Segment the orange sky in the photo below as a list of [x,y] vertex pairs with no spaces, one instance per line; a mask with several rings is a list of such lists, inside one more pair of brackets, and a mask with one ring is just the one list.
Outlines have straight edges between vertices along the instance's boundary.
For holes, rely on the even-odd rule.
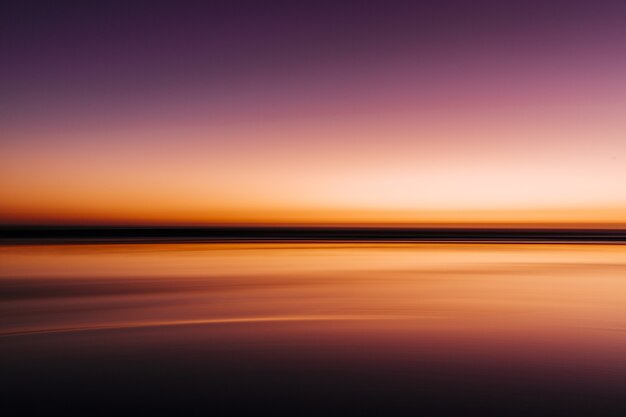
[[[620,140],[617,119],[612,126],[582,130],[579,125],[568,127],[533,123],[520,129],[521,122],[495,127],[490,120],[460,120],[456,114],[449,114],[449,123],[415,123],[390,116],[372,121],[365,117],[333,123],[323,119],[296,123],[278,122],[260,126],[237,126],[217,129],[210,126],[150,128],[142,127],[120,132],[66,132],[68,136],[92,135],[86,139],[37,148],[15,146],[3,166],[2,185],[8,197],[0,203],[0,215],[5,222],[62,223],[391,223],[415,224],[433,223],[563,223],[623,225],[626,202],[626,171],[622,165],[626,147]],[[217,136],[224,139],[218,145],[202,139]],[[137,143],[138,138],[150,137],[154,144]],[[606,140],[586,140],[592,135]]]
[[[68,21],[43,36],[28,25],[26,38],[14,27],[13,66],[4,69],[8,86],[0,149],[0,223],[101,223],[164,224],[262,223],[351,224],[561,224],[626,226],[626,30],[601,9],[598,15],[561,16],[563,21],[528,21],[514,13],[505,31],[496,19],[448,28],[449,18],[420,28],[393,13],[378,22],[378,14],[350,18],[347,31],[318,36],[318,27],[328,14],[322,11],[276,33],[260,21],[239,26],[238,20],[219,20],[223,34],[203,33],[209,26],[204,20],[184,22],[199,31],[180,32],[129,19],[127,32],[90,32],[88,21]],[[148,43],[129,44],[135,29]],[[369,19],[381,24],[376,42],[372,34]],[[462,31],[452,38],[441,28]],[[274,19],[292,21],[279,13]],[[464,11],[456,17],[465,23]]]

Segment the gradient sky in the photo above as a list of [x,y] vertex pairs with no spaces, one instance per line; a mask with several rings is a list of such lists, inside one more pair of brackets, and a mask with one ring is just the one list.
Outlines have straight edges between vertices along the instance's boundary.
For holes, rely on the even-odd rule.
[[561,224],[626,226],[626,4],[622,1],[572,1],[504,1],[360,2],[207,2],[202,6],[175,2],[101,2],[97,5],[23,2],[3,5],[1,86],[0,223],[126,223],[165,224],[259,223],[432,224]]

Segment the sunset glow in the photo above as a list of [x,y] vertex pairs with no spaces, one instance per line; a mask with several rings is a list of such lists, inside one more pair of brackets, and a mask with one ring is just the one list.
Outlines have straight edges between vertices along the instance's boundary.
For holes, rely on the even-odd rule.
[[611,417],[626,416],[626,0],[296,0],[292,1],[178,0],[73,1],[7,0],[0,3],[0,382],[3,416],[242,416]]
[[[6,86],[1,161],[0,222],[7,224],[130,224],[533,224],[625,227],[626,206],[626,30],[613,8],[599,6],[592,12],[570,8],[551,21],[551,6],[542,7],[532,19],[496,7],[490,20],[460,20],[467,9],[410,6],[381,15],[374,9],[346,20],[349,8],[289,9],[254,19],[255,9],[239,14],[229,8],[183,9],[173,17],[161,8],[120,19],[114,32],[98,30],[105,18],[96,11],[27,27],[9,25],[9,64],[2,69]],[[410,17],[432,17],[437,24],[416,25]],[[317,23],[327,22],[327,32],[319,32]],[[281,22],[280,34],[268,29]],[[29,11],[35,21],[44,12]]]

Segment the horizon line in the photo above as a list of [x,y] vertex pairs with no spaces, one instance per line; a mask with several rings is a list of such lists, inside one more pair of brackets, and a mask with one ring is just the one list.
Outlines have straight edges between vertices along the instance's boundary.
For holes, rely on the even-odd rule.
[[220,225],[200,226],[173,226],[77,225],[0,225],[1,238],[0,243],[10,244],[15,243],[111,243],[120,242],[125,243],[208,242],[339,242],[343,241],[362,242],[436,242],[553,243],[626,243],[626,228],[581,228],[457,227],[397,227],[363,226],[231,226]]

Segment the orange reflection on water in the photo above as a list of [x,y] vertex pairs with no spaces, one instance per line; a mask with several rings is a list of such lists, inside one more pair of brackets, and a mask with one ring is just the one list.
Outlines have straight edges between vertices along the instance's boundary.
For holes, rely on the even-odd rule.
[[573,415],[625,416],[626,359],[626,247],[622,245],[302,243],[131,244],[8,246],[0,247],[0,360],[12,404],[17,410],[39,405],[44,411],[59,398],[72,398],[72,404],[83,410],[108,399],[116,410],[132,406],[161,408],[170,404],[190,404],[193,409],[230,409],[277,399],[288,408],[308,406],[323,410],[349,405],[349,409],[411,410],[411,415],[468,415],[466,410],[484,411],[485,406],[500,411],[493,415]]
[[626,330],[626,247],[617,245],[470,244],[288,243],[128,244],[29,246],[3,246],[0,251],[3,318],[3,333],[139,326],[239,321],[373,319],[410,321],[432,326],[517,332],[530,329],[537,334],[576,329],[614,330],[616,335]]

